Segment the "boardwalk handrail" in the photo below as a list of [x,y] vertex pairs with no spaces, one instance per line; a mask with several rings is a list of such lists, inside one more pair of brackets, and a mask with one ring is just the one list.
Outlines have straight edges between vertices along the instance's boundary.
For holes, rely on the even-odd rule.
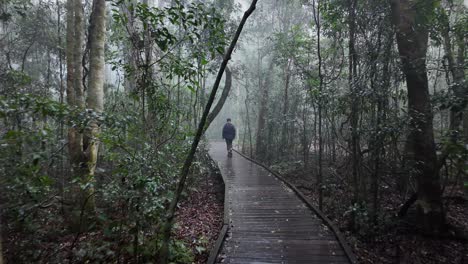
[[[210,161],[213,167],[213,171],[212,173],[219,173],[221,176],[224,183],[224,210],[223,225],[218,235],[217,239],[210,252],[209,257],[206,263],[209,264],[213,264],[215,263],[220,250],[222,246],[228,230],[229,226],[229,210],[227,205],[228,201],[228,193],[227,189],[228,183],[226,178],[225,177],[219,170],[219,168],[217,164],[212,158],[209,154],[207,154],[208,158]],[[219,171],[219,172],[214,172],[215,171]]]
[[303,193],[281,175],[260,162],[249,157],[239,151],[234,149],[234,151],[243,157],[252,162],[262,167],[269,172],[278,179],[285,183],[288,187],[292,189],[295,193],[315,214],[319,216],[332,231],[339,243],[349,261],[353,264],[358,264],[357,259],[352,250],[348,244],[346,240],[339,230],[331,221],[326,215],[315,206],[312,203]]

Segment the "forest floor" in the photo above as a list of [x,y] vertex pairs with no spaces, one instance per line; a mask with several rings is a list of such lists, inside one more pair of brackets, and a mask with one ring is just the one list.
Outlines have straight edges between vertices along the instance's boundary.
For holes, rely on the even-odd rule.
[[178,209],[177,218],[176,220],[178,228],[175,232],[177,238],[184,241],[191,249],[195,257],[195,263],[206,263],[209,256],[210,251],[216,240],[223,223],[224,205],[224,191],[222,179],[214,173],[208,173],[203,180],[197,181],[190,186],[187,198],[183,201]]
[[[392,181],[392,177],[387,177],[385,184],[381,185],[380,202],[382,212],[377,225],[366,224],[369,217],[366,211],[357,212],[357,217],[361,225],[358,231],[351,232],[349,226],[351,193],[344,190],[351,190],[350,186],[346,186],[347,179],[343,177],[344,173],[338,172],[332,168],[326,168],[327,173],[333,173],[333,177],[323,177],[335,180],[326,183],[328,187],[324,191],[324,198],[323,211],[345,235],[354,252],[357,256],[359,263],[368,264],[383,264],[390,263],[413,264],[430,264],[435,263],[468,264],[468,245],[453,239],[441,239],[428,237],[416,232],[416,226],[413,219],[411,209],[405,219],[398,218],[397,214],[404,201],[396,190],[396,183]],[[455,188],[447,186],[444,196],[452,198],[444,199],[448,224],[455,226],[468,234],[468,201],[463,197],[463,193]],[[307,171],[297,168],[292,170],[282,172],[283,176],[294,184],[307,196],[316,202],[319,200],[315,191],[315,181],[316,177],[312,171]]]

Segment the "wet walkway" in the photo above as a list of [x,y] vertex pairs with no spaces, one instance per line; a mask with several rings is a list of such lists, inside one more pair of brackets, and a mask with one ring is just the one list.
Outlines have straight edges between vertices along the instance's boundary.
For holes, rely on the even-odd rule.
[[350,263],[341,246],[335,236],[317,215],[304,204],[293,191],[272,175],[268,171],[234,152],[232,158],[228,158],[225,143],[219,142],[212,142],[209,155],[216,161],[225,180],[228,200],[224,202],[228,208],[230,223],[229,230],[217,259],[222,263]]

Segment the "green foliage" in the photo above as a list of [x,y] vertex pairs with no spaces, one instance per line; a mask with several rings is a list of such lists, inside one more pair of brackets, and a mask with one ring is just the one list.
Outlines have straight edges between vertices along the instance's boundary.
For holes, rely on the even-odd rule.
[[273,40],[274,44],[275,60],[281,65],[285,63],[289,59],[293,59],[301,63],[305,63],[307,57],[310,52],[309,50],[314,42],[306,32],[306,29],[302,26],[297,25],[293,27],[287,32],[279,32],[274,34]]
[[[55,6],[48,2],[31,3],[23,0],[7,0],[0,9],[0,20],[9,28],[5,40],[15,39],[16,43],[7,42],[6,56],[9,61],[0,67],[0,165],[1,181],[0,198],[8,207],[2,207],[2,223],[7,223],[3,231],[12,249],[7,256],[8,262],[17,263],[47,261],[51,263],[59,263],[64,261],[84,263],[127,262],[136,258],[145,263],[153,261],[157,257],[161,241],[161,226],[165,219],[167,206],[173,197],[174,187],[192,137],[192,119],[198,118],[187,98],[195,96],[197,100],[205,96],[200,91],[204,77],[215,69],[227,43],[225,21],[213,4],[176,2],[167,7],[159,8],[132,1],[114,1],[110,26],[110,46],[117,49],[107,49],[105,58],[113,64],[113,70],[124,72],[127,78],[134,81],[136,88],[132,93],[122,92],[111,85],[106,86],[105,113],[76,109],[56,101],[65,99],[65,60],[63,47],[65,28],[63,8],[60,0]],[[94,197],[96,204],[96,218],[82,220],[81,213],[68,209],[75,206],[80,190],[81,176],[70,168],[67,132],[75,131],[80,139],[91,120],[98,120],[100,131],[97,139],[100,143]],[[170,246],[172,263],[191,263],[194,259],[192,250],[175,238]],[[207,245],[201,238],[195,249],[199,252],[206,250]],[[150,61],[144,53],[149,50],[154,55]],[[73,223],[80,223],[79,232],[72,228]],[[133,28],[127,27],[130,17],[134,19]],[[75,154],[87,154],[80,149]],[[129,54],[135,63],[129,62]],[[57,23],[57,12],[61,20]]]
[[442,138],[441,146],[443,150],[447,152],[448,157],[447,158],[447,162],[455,168],[457,173],[461,172],[465,174],[468,170],[468,165],[466,162],[468,159],[468,150],[466,147],[465,143],[460,140],[459,131],[449,131],[448,135]]
[[416,30],[422,30],[422,28],[429,28],[433,21],[435,20],[437,16],[435,11],[439,6],[440,8],[440,0],[418,0],[413,3],[416,13],[415,19],[416,23]]
[[172,243],[171,242],[170,248],[171,254],[170,263],[191,263],[195,260],[194,259],[193,255],[188,247],[181,241],[176,241]]
[[450,90],[444,90],[440,91],[437,91],[431,98],[433,107],[440,110],[446,110],[450,109],[453,110],[462,109],[466,106],[466,101],[462,98],[458,97]]
[[[225,21],[215,8],[202,3],[196,3],[184,4],[176,0],[172,6],[163,8],[150,7],[143,3],[134,4],[129,1],[120,0],[113,2],[114,9],[112,14],[118,36],[114,40],[126,42],[134,49],[143,51],[145,47],[154,44],[162,54],[157,62],[161,73],[164,76],[163,83],[142,83],[138,89],[158,88],[168,84],[164,80],[169,82],[179,77],[184,83],[187,89],[194,91],[200,89],[199,78],[205,74],[205,68],[207,64],[215,59],[217,55],[224,54],[224,48],[227,44],[224,27]],[[127,63],[122,63],[122,61],[114,62],[114,70],[119,67],[123,68],[128,76],[136,73],[140,74],[153,65],[141,58],[136,70]],[[128,29],[129,16],[120,10],[126,10],[134,16],[136,21],[140,22],[141,26],[136,26],[132,29],[133,35],[125,38],[125,33],[119,33]],[[137,80],[148,77],[137,75]]]
[[348,209],[345,213],[345,215],[351,215],[354,220],[354,227],[358,232],[358,234],[362,236],[366,236],[369,232],[370,233],[373,228],[371,223],[371,219],[368,208],[365,204],[363,204],[353,203]]
[[11,88],[16,88],[21,87],[27,85],[31,83],[31,77],[27,75],[23,72],[14,70],[9,70],[11,71],[6,72],[4,76],[2,76],[2,80],[4,81],[6,85],[11,86],[13,87]]
[[[54,174],[60,166],[60,162],[63,157],[63,142],[57,142],[56,126],[69,112],[66,106],[47,98],[39,97],[28,94],[15,93],[5,97],[0,95],[0,120],[2,127],[0,134],[0,166],[1,182],[0,198],[7,206],[3,210],[2,220],[6,220],[5,230],[27,233],[21,241],[12,240],[12,246],[16,247],[23,253],[15,260],[21,262],[30,261],[38,257],[39,251],[33,250],[40,242],[40,238],[48,232],[47,228],[42,228],[47,219],[53,219],[59,221],[60,217],[56,217],[48,214],[49,210],[54,210],[58,204],[57,188],[59,185]],[[18,77],[19,83],[28,78],[21,75],[13,74]]]
[[[0,97],[0,118],[2,118],[7,129],[1,134],[0,145],[1,172],[10,187],[25,195],[19,196],[33,202],[41,201],[41,196],[45,196],[49,193],[49,189],[53,182],[45,169],[50,166],[51,158],[57,158],[49,154],[49,146],[47,143],[55,139],[53,127],[40,121],[50,117],[56,121],[62,120],[69,112],[67,107],[47,98],[37,97],[27,94],[15,94],[8,98]],[[13,121],[18,120],[26,120],[21,123],[17,124]]]
[[[111,241],[116,240],[127,250],[125,254],[137,254],[144,258],[151,259],[157,253],[158,227],[164,220],[166,206],[172,198],[172,188],[175,184],[182,161],[190,142],[185,140],[186,136],[180,135],[168,144],[152,141],[149,134],[142,130],[143,124],[137,107],[131,106],[125,109],[114,109],[107,114],[99,115],[102,131],[100,138],[106,149],[101,161],[102,166],[98,169],[98,175],[105,176],[98,181],[99,189],[97,195],[101,205],[98,214],[104,240],[98,240],[77,245],[73,250],[75,258],[80,261],[104,261],[121,253]],[[7,186],[2,193],[2,199],[13,204],[4,214],[8,219],[8,229],[35,231],[41,229],[43,233],[47,231],[40,227],[43,223],[52,221],[53,214],[48,213],[44,206],[58,209],[59,201],[65,198],[56,192],[58,184],[56,173],[64,154],[65,145],[56,143],[57,137],[55,133],[60,122],[71,125],[81,130],[92,120],[96,118],[96,114],[92,112],[77,112],[51,99],[25,94],[16,94],[9,97],[0,97],[0,116],[8,129],[1,134],[0,143],[0,172],[2,176],[2,186]],[[172,256],[175,263],[187,263],[192,261],[191,251],[181,242],[175,241],[171,248],[173,252]],[[27,243],[23,241],[16,247],[35,248],[32,240]],[[33,250],[23,254],[24,260],[32,258],[38,252]],[[118,104],[126,98],[117,96],[109,101]],[[140,245],[135,250],[133,241],[137,236]],[[14,120],[26,120],[18,125]],[[68,184],[60,188],[68,188],[73,187]],[[63,225],[66,219],[59,220]],[[168,133],[162,130],[158,133]]]
[[0,21],[7,23],[11,21],[14,16],[18,16],[25,17],[26,15],[27,8],[31,5],[29,1],[27,0],[3,0],[2,5],[0,11]]
[[[106,152],[101,161],[105,164],[112,164],[112,168],[105,172],[109,178],[104,181],[100,190],[103,206],[109,210],[100,210],[101,216],[104,220],[104,228],[106,236],[121,241],[123,247],[128,249],[128,254],[140,254],[142,258],[151,258],[158,253],[161,238],[158,231],[165,219],[166,208],[173,196],[173,188],[178,178],[178,174],[190,142],[186,140],[188,131],[174,123],[167,123],[161,122],[160,126],[148,127],[141,118],[141,113],[137,105],[129,104],[124,95],[117,92],[112,95],[106,107],[107,114],[103,116],[103,128],[100,139],[106,147]],[[154,97],[153,108],[148,109],[160,120],[169,120],[173,117],[170,112],[170,101],[162,96]],[[171,248],[174,261],[178,263],[185,263],[192,258],[190,251],[181,242],[175,241]],[[134,241],[138,236],[139,246],[135,250]],[[160,140],[153,138],[156,132]]]
[[347,16],[346,4],[347,6],[349,2],[342,0],[337,1],[325,1],[321,3],[322,7],[322,12],[321,12],[324,21],[323,25],[325,30],[327,34],[332,34],[333,36],[334,32],[339,32],[344,31],[347,27],[347,22],[346,24]]

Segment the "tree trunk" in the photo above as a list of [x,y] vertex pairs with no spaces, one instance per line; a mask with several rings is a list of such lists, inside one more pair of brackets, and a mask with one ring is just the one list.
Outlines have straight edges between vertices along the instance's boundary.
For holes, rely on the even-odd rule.
[[[468,108],[465,108],[465,110],[463,114],[463,132],[465,148],[468,149]],[[465,174],[465,178],[463,183],[465,194],[465,196],[468,200],[468,175]]]
[[230,92],[232,84],[232,73],[227,65],[225,70],[226,74],[225,86],[223,90],[223,92],[216,105],[210,113],[207,118],[206,124],[206,128],[210,127],[209,126],[213,121],[219,113],[224,105]]
[[[67,102],[70,107],[84,110],[82,76],[82,52],[81,47],[83,36],[83,12],[81,0],[67,0],[67,21],[66,44],[67,78]],[[68,147],[71,171],[71,176],[70,181],[75,177],[80,175],[85,164],[82,150],[82,135],[76,127],[70,127],[68,131]],[[68,198],[72,206],[65,211],[66,217],[71,217],[69,220],[72,229],[79,229],[79,222],[77,219],[81,208],[80,204],[81,200],[81,193],[79,185],[77,184],[73,186]]]
[[274,64],[273,59],[270,63],[269,69],[263,84],[260,88],[261,88],[261,95],[259,109],[258,113],[258,117],[256,141],[256,157],[260,159],[264,159],[266,152],[266,117],[268,114],[268,106],[269,90],[269,86],[271,82],[273,68]]
[[[458,51],[457,62],[459,70],[463,73],[464,66],[466,65],[465,60],[466,62],[466,46],[468,45],[468,41],[464,34],[465,31],[460,30],[456,32],[457,40]],[[463,122],[463,141],[467,150],[468,148],[468,105],[465,105],[462,116]],[[468,86],[465,75],[463,75],[462,84],[463,90],[465,94],[464,97],[465,103],[466,103],[468,91],[467,85]],[[465,195],[468,199],[468,175],[466,175],[464,183]]]
[[310,148],[308,139],[307,138],[307,107],[308,106],[304,105],[302,111],[302,121],[303,119],[302,128],[301,142],[302,144],[302,152],[304,165],[304,169],[307,170],[309,166],[309,148]]
[[[74,43],[75,33],[74,6],[74,0],[67,0],[67,18],[66,41],[66,47],[67,79],[67,85],[66,89],[67,97],[66,99],[69,106],[74,107],[76,106],[75,101],[75,97],[74,74],[75,70],[74,57]],[[68,149],[72,165],[74,161],[73,155],[79,151],[79,146],[76,145],[76,132],[74,128],[70,127],[68,131]]]
[[[361,201],[360,196],[362,195],[360,192],[360,172],[359,174],[360,158],[359,148],[360,142],[358,129],[359,117],[359,104],[357,78],[357,54],[355,48],[355,33],[356,29],[355,14],[357,4],[357,0],[348,0],[349,2],[348,8],[349,12],[349,41],[348,45],[349,51],[349,75],[348,80],[351,93],[351,118],[350,116],[351,124],[351,139],[350,146],[352,158],[352,170],[353,192],[352,206],[359,205]],[[352,228],[356,228],[355,221],[355,216],[353,213],[350,224]]]
[[251,121],[249,106],[250,99],[249,95],[248,80],[247,78],[245,85],[243,85],[245,90],[245,94],[246,96],[244,101],[244,105],[246,110],[246,124],[247,130],[248,131],[244,132],[248,134],[249,146],[248,144],[249,150],[249,157],[253,157],[253,142],[251,125],[250,121]]
[[285,82],[283,109],[282,127],[281,138],[281,147],[280,149],[281,153],[280,157],[286,158],[288,157],[287,153],[288,147],[288,122],[289,100],[289,87],[291,72],[290,74],[291,69],[292,59],[288,59],[288,60],[285,67]]
[[[136,3],[134,0],[130,0],[129,2],[123,2],[120,6],[120,11],[125,14],[127,20],[126,25],[127,33],[130,39],[130,44],[127,44],[125,48],[125,60],[129,68],[125,73],[124,87],[126,92],[131,94],[134,93],[138,94],[137,87],[137,76],[139,75],[138,68],[137,57],[139,56],[139,52],[137,48],[138,43],[134,36],[135,36],[134,22],[135,18],[135,9]],[[131,8],[128,7],[129,4]]]
[[[72,106],[77,108],[81,111],[85,109],[83,79],[83,69],[82,65],[83,53],[82,46],[84,34],[83,13],[83,6],[81,0],[74,0],[73,5],[73,11],[74,16],[73,19],[73,38],[71,39],[71,43],[68,43],[68,33],[67,36],[67,44],[71,45],[66,47],[72,49],[72,67],[73,73],[71,82],[73,83],[73,102]],[[75,176],[81,174],[85,166],[83,152],[83,136],[80,132],[75,130],[74,133],[72,145],[73,152],[70,153],[71,164],[73,172],[72,175]]]
[[386,103],[388,100],[388,93],[390,86],[391,77],[390,72],[390,64],[393,42],[392,36],[390,35],[384,40],[386,41],[384,49],[384,53],[382,75],[380,75],[382,87],[376,89],[377,97],[376,130],[374,144],[375,151],[374,152],[374,173],[371,184],[373,205],[371,217],[374,224],[377,224],[380,206],[379,191],[380,167],[381,157],[384,156],[384,148],[385,132],[382,130],[381,125],[386,123],[386,117],[385,113],[386,109]]
[[442,204],[440,178],[437,168],[437,159],[434,140],[432,115],[426,66],[426,55],[428,43],[428,23],[427,18],[433,11],[435,1],[409,0],[392,0],[392,10],[393,22],[396,28],[397,44],[407,84],[408,94],[408,108],[410,119],[410,141],[414,154],[416,177],[418,185],[416,206],[418,219],[424,231],[437,233],[443,231],[445,224],[445,216]]
[[448,70],[450,71],[452,78],[452,83],[451,88],[455,96],[461,100],[450,108],[450,135],[452,143],[457,143],[459,136],[458,131],[462,122],[462,115],[464,108],[467,92],[464,86],[464,52],[465,46],[463,34],[462,34],[460,42],[460,32],[456,37],[459,48],[458,60],[456,62],[453,54],[452,43],[449,33],[450,31],[449,19],[444,10],[442,10],[442,24],[443,22],[441,33],[443,40],[443,44],[445,55],[448,65]]
[[323,202],[323,168],[322,164],[323,154],[323,146],[322,123],[322,110],[323,105],[322,104],[323,97],[322,95],[323,91],[324,77],[322,73],[322,69],[321,42],[321,35],[320,6],[320,2],[314,0],[312,3],[313,9],[313,14],[314,20],[316,27],[316,43],[318,62],[319,91],[318,102],[318,143],[319,147],[318,158],[318,163],[317,184],[319,200],[319,209],[322,210]]
[[246,114],[247,130],[249,137],[249,156],[252,157],[253,153],[253,146],[251,129],[250,120],[250,116],[248,104],[249,100],[247,86],[245,87],[246,91],[246,97],[245,102]]
[[[62,24],[61,17],[61,2],[58,0],[56,0],[57,12],[57,25],[58,45],[57,50],[58,48],[58,54],[59,76],[59,101],[62,105],[64,102],[64,89],[65,89],[63,81],[64,77],[63,70],[63,53],[62,49],[63,45],[62,41],[61,24]],[[64,173],[64,152],[63,148],[60,152],[59,162],[60,166],[59,165],[60,170],[59,172],[61,176],[60,179],[60,190],[63,200],[65,197],[65,191],[66,173]],[[57,136],[58,140],[64,140],[64,120],[60,120]],[[62,201],[62,213],[64,213],[64,204]]]
[[[99,114],[103,112],[104,108],[103,98],[104,98],[104,71],[105,61],[104,54],[106,23],[106,5],[105,0],[94,0],[89,33],[90,41],[90,66],[88,91],[86,103],[88,108]],[[98,154],[99,142],[98,138],[100,130],[98,118],[94,118],[89,123],[86,129],[83,147],[84,152],[87,159],[87,170],[83,180],[90,185],[85,191],[84,202],[87,202],[87,208],[93,211],[95,206],[94,201],[94,177]]]
[[336,135],[336,128],[335,119],[335,115],[332,111],[331,116],[331,121],[330,119],[331,125],[331,146],[332,150],[331,148],[332,155],[331,153],[332,158],[332,162],[336,162],[336,155],[337,157],[336,148],[336,140],[337,142]]
[[73,41],[74,47],[74,53],[73,57],[74,63],[74,74],[73,79],[75,91],[75,100],[76,106],[81,109],[85,108],[84,94],[83,83],[83,72],[82,67],[83,51],[82,47],[84,35],[83,5],[81,0],[75,0],[74,5],[74,10],[75,32]]

